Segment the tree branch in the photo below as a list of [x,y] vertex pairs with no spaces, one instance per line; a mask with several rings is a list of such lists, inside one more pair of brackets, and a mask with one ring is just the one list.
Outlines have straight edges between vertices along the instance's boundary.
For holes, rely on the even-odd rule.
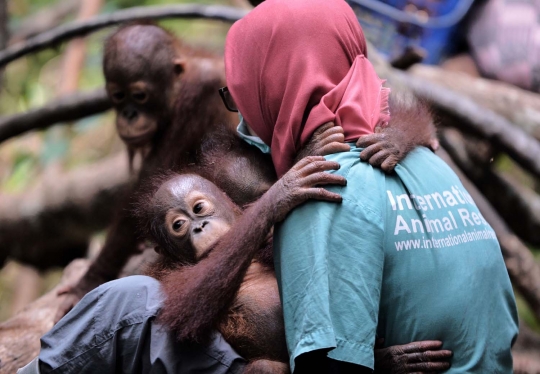
[[457,129],[445,128],[440,134],[441,143],[450,154],[458,166],[475,184],[503,217],[508,224],[521,238],[534,245],[540,245],[540,197],[531,189],[526,187],[507,175],[490,167],[489,163],[482,162],[479,157],[475,157],[474,151],[479,148],[478,141],[464,137]]
[[127,186],[129,181],[127,157],[122,153],[89,166],[60,175],[44,175],[33,190],[17,195],[0,195],[0,262],[8,257],[44,269],[53,266],[63,266],[74,258],[85,255],[90,236],[97,231],[105,228],[110,222],[118,200]]
[[390,79],[393,83],[394,79],[399,80],[413,91],[415,95],[429,100],[435,107],[454,119],[453,123],[467,131],[472,131],[489,140],[493,145],[501,147],[505,151],[517,162],[534,175],[540,178],[540,142],[529,135],[523,130],[496,113],[477,104],[461,94],[427,81],[399,71],[394,71]]
[[511,156],[517,162],[534,175],[540,178],[540,142],[530,136],[526,132],[498,114],[477,104],[461,94],[439,85],[433,83],[425,79],[419,78],[393,68],[376,52],[372,45],[368,44],[370,60],[380,76],[389,80],[391,87],[412,92],[417,96],[428,100],[436,109],[441,111],[446,116],[452,118],[454,124],[466,131],[473,132],[489,140],[495,145],[501,148]]
[[100,113],[111,108],[111,105],[104,89],[98,89],[93,91],[81,93],[77,93],[57,99],[40,108],[30,110],[26,112],[3,117],[0,117],[0,143],[8,139],[22,134],[28,131],[43,129],[59,122],[66,122],[73,121],[88,116]]
[[470,194],[474,200],[479,210],[494,230],[500,243],[507,269],[514,285],[530,306],[537,320],[540,321],[540,267],[536,262],[533,255],[525,245],[508,227],[504,221],[471,181],[466,177],[456,165],[446,151],[441,147],[437,153],[454,171],[458,176],[466,189]]
[[106,14],[101,15],[85,21],[76,21],[58,27],[38,35],[27,40],[13,45],[0,52],[0,67],[5,65],[10,62],[27,54],[35,52],[52,46],[63,41],[76,37],[85,35],[94,31],[121,23],[141,20],[173,18],[200,18],[218,20],[229,22],[234,22],[243,17],[248,12],[247,10],[224,6],[203,5],[193,4],[184,4],[180,5],[175,5],[144,7],[135,7]]
[[537,139],[540,139],[540,95],[503,82],[474,77],[462,73],[445,70],[439,67],[419,64],[406,71],[411,75],[435,83],[462,95],[478,104],[495,112],[512,122]]

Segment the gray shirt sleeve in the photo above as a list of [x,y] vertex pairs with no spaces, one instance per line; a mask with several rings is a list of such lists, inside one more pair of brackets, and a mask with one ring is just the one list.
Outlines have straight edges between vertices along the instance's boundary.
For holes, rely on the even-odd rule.
[[79,374],[92,373],[187,373],[216,374],[241,373],[245,366],[246,361],[236,353],[217,331],[206,346],[181,343],[176,340],[173,333],[156,321],[156,317],[162,305],[163,298],[158,280],[144,276],[131,276],[104,284],[89,293],[48,333],[42,337],[39,364],[41,374],[54,373],[75,373]]

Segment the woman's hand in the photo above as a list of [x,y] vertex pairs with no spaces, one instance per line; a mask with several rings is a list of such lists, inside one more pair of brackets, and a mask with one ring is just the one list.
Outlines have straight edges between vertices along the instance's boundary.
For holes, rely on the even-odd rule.
[[323,125],[322,125],[315,131],[310,140],[300,151],[297,155],[295,162],[296,162],[308,156],[324,156],[330,154],[342,152],[347,152],[350,150],[350,146],[344,143],[344,132],[342,126],[335,126],[333,122],[329,122]]
[[274,222],[282,221],[291,210],[302,203],[310,199],[330,201],[331,202],[341,202],[343,197],[318,186],[332,184],[346,186],[346,179],[341,175],[327,173],[328,170],[338,170],[340,166],[337,162],[327,161],[321,156],[310,156],[303,159],[296,164],[280,179],[269,189],[265,195],[269,204],[269,209],[272,209]]
[[442,372],[450,368],[450,360],[452,356],[452,352],[448,350],[441,350],[443,343],[440,341],[424,341],[414,342],[403,345],[392,346],[385,348],[378,348],[383,343],[379,340],[375,348],[375,374],[398,374],[415,373],[417,374]]

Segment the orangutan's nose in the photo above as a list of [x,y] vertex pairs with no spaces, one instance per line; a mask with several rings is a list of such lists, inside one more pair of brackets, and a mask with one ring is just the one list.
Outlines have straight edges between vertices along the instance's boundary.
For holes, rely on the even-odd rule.
[[194,232],[198,233],[201,232],[202,232],[203,228],[210,222],[206,221],[203,221],[199,226],[195,227]]

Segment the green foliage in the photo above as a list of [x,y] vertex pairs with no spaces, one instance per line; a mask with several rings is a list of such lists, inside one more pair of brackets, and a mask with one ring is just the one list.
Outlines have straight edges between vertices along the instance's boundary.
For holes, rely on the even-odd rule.
[[31,176],[35,175],[35,170],[38,163],[34,155],[32,154],[24,152],[16,155],[14,163],[10,177],[6,181],[4,187],[7,192],[14,192],[20,190],[28,185]]

